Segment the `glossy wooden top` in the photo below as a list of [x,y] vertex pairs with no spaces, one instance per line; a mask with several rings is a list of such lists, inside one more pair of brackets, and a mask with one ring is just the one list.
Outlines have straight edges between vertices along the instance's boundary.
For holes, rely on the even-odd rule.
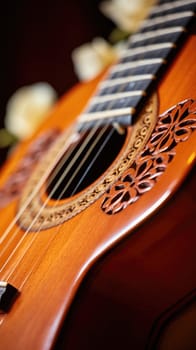
[[[10,312],[0,316],[0,326],[1,348],[27,349],[50,349],[59,331],[61,325],[67,313],[79,286],[87,272],[97,259],[106,251],[122,239],[130,235],[137,227],[162,206],[179,187],[193,166],[195,161],[196,150],[195,135],[193,131],[187,141],[179,143],[176,148],[176,155],[154,187],[137,201],[114,216],[106,215],[101,209],[104,195],[85,210],[60,226],[37,233],[30,233],[25,235],[23,230],[18,228],[17,224],[13,227],[1,245],[1,252],[0,265],[4,266],[0,275],[0,280],[7,280],[19,289],[21,294],[14,304]],[[191,37],[161,83],[158,88],[159,102],[159,113],[163,113],[169,108],[188,98],[196,99],[195,77],[196,67],[195,58],[193,54],[196,42],[195,37]],[[77,116],[96,87],[97,80],[72,91],[55,107],[48,120],[31,140],[24,143],[19,146],[3,170],[0,181],[1,187],[5,183],[10,174],[14,172],[19,162],[26,153],[30,143],[42,132],[54,128],[64,129]],[[132,254],[140,255],[145,246],[154,245],[164,239],[166,232],[162,227],[157,237],[156,233],[150,234],[140,241]],[[18,207],[17,199],[1,210],[1,231],[4,232],[16,214]],[[193,235],[190,235],[186,249],[192,251],[195,243]],[[190,290],[196,285],[194,276],[189,282],[186,291]],[[190,262],[187,268],[192,270],[192,277],[194,269]],[[182,208],[180,208],[180,216],[183,215]]]

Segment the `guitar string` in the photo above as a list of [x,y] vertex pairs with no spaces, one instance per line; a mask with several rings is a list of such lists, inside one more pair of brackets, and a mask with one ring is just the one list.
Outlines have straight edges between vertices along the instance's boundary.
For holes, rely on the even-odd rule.
[[[52,163],[51,165],[51,168],[48,168],[48,171],[44,173],[43,178],[41,178],[39,182],[31,194],[28,199],[20,209],[19,211],[7,228],[4,232],[0,238],[0,245],[1,245],[11,231],[11,230],[20,218],[32,200],[37,194],[43,185],[46,180],[46,179],[50,174],[54,167]],[[55,165],[59,159],[61,160],[63,155],[65,154],[65,150],[60,150],[60,151],[56,157],[55,161]],[[57,169],[54,174],[53,178],[51,180],[52,183],[54,177],[56,176],[56,173],[58,173],[58,169]],[[85,129],[81,129],[80,133],[83,133],[81,132]],[[76,129],[75,131],[72,135],[76,134]],[[97,128],[99,127],[99,124],[98,123]],[[91,130],[93,131],[94,129],[92,128]],[[97,122],[100,123],[99,121]],[[69,143],[68,146],[69,148]],[[63,164],[63,159],[62,162]]]
[[[19,219],[21,215],[25,212],[25,210],[32,200],[34,198],[41,188],[45,181],[51,171],[49,168],[50,171],[47,172],[47,176],[43,176],[43,177],[36,187],[35,187],[34,191],[33,191],[24,205],[19,211],[15,218],[4,233],[0,240],[0,244],[2,242],[9,233]],[[32,227],[32,223],[28,229],[29,232],[31,227]],[[16,231],[16,234],[13,235],[12,241],[17,233]],[[8,243],[9,246],[10,242],[10,240]],[[58,160],[60,158],[59,156]],[[22,240],[24,239],[23,237]],[[60,154],[61,156],[61,153]],[[52,167],[53,169],[53,166]],[[20,241],[19,242],[20,244]]]
[[[26,209],[27,207],[35,196],[39,193],[40,188],[41,188],[53,169],[55,164],[60,160],[63,155],[65,151],[66,145],[67,145],[69,141],[69,137],[67,137],[67,140],[66,140],[64,149],[60,149],[60,150],[56,156],[55,161],[54,159],[54,164],[50,164],[48,168],[46,170],[34,189],[28,199],[20,209],[17,214],[7,228],[2,235],[0,239],[0,245],[1,245],[11,231],[14,226],[17,222]],[[68,128],[67,132],[67,136],[69,134],[70,130],[70,128]],[[65,135],[62,136],[65,138]]]
[[11,230],[16,223],[17,221],[24,212],[28,205],[31,201],[32,200],[34,195],[36,195],[36,191],[38,194],[40,187],[41,189],[42,185],[45,181],[45,176],[43,176],[43,181],[41,178],[41,180],[35,188],[24,205],[25,206],[20,209],[15,218],[4,233],[0,239],[0,245],[6,237],[8,233],[12,231]]
[[[41,211],[44,209],[46,204],[47,204],[48,200],[46,200],[43,205],[39,212],[37,214],[35,218],[31,224],[28,228],[27,230],[20,241],[18,243],[14,250],[7,260],[6,263],[7,264],[15,252],[15,251],[22,242],[24,239],[27,233],[31,231],[30,230],[32,226],[36,220],[38,216],[39,216]],[[53,192],[54,192],[61,181],[63,176],[59,179],[59,180],[54,189],[53,188]],[[81,148],[80,148],[78,153],[76,154],[75,158],[76,160],[79,154],[80,154]],[[97,128],[96,128],[94,128],[94,133],[93,131],[92,136],[94,135],[96,129],[97,131]],[[95,139],[94,145],[96,144],[96,140]],[[3,267],[2,270],[5,266],[5,263]],[[85,143],[86,144],[87,144],[87,140]],[[66,173],[68,172],[64,172],[64,174]],[[107,128],[106,126],[105,129]],[[84,143],[82,144],[84,145]],[[82,147],[84,148],[84,146]]]
[[[20,256],[20,260],[17,261],[17,264],[15,264],[14,269],[10,271],[9,275],[5,278],[9,279],[11,275],[20,263],[25,255],[29,250],[33,243],[37,237],[35,234],[35,237],[34,235],[26,248],[26,252],[25,250],[23,256]],[[37,219],[47,203],[45,201],[43,205],[43,206],[37,214],[35,218],[35,222]],[[30,225],[25,233],[25,235],[30,232],[30,230],[34,222],[32,222],[32,225]],[[42,224],[41,222],[39,229],[38,227],[38,231],[39,233],[42,228]],[[92,148],[96,145],[97,141],[96,139]],[[58,182],[60,183],[62,179],[62,177]],[[61,194],[58,199],[59,201],[61,196]],[[97,140],[100,136],[98,134]],[[55,190],[57,189],[53,189],[53,193]],[[105,130],[107,127],[108,126],[105,126]],[[58,205],[57,203],[56,206]]]
[[[69,152],[66,152],[66,150],[64,150],[65,154],[61,159],[58,165],[54,170],[54,174],[53,172],[50,178],[49,176],[49,180],[48,183],[50,186],[50,182],[51,183],[58,172],[59,170],[60,172],[61,167],[66,160],[67,157],[68,160],[69,158],[73,152],[75,148],[76,147],[72,147],[70,150],[68,147]],[[20,232],[20,228],[18,227],[14,232],[10,238],[6,243],[1,250],[1,256],[5,253],[7,248],[9,248],[9,245],[13,242],[16,237],[18,232]],[[35,194],[34,198],[31,199],[33,199],[36,197],[39,191],[44,183],[45,182],[41,183],[40,187],[38,190]],[[24,212],[29,203],[25,202],[26,205],[27,203],[26,208],[24,204],[23,208],[25,210],[21,214],[21,216]],[[5,232],[7,233],[7,235],[11,232],[11,228],[9,232]],[[2,270],[2,266],[0,269],[0,273]],[[21,218],[19,217],[16,219],[18,220]],[[22,242],[20,241],[19,241],[18,244]],[[64,156],[66,155],[66,157]],[[5,238],[6,240],[6,237]]]
[[[47,170],[47,176],[44,175],[46,174],[45,172],[43,177],[40,181],[36,188],[28,199],[24,204],[17,215],[15,217],[13,221],[8,227],[1,238],[0,242],[1,244],[13,227],[20,218],[21,216],[25,211],[27,207],[30,203],[32,199],[36,197],[36,196],[39,192],[41,188],[50,174],[54,168],[55,164],[57,164],[57,163],[60,158],[60,161],[59,166],[58,164],[56,168],[55,175],[59,171],[61,166],[63,163],[63,161],[66,161],[71,155],[71,153],[75,150],[73,149],[69,150],[71,151],[70,153],[66,152],[65,154],[66,148],[65,146],[65,149],[61,150],[60,151],[57,155],[54,161],[48,171]],[[52,175],[51,181],[53,181],[54,177]],[[63,139],[64,139],[66,135],[62,135]],[[92,131],[94,135],[94,130],[92,130]],[[50,184],[50,179],[49,181],[49,186]],[[64,156],[64,159],[61,157]],[[69,148],[69,143],[68,146]],[[8,243],[9,244],[10,240]],[[1,252],[2,254],[2,249]]]
[[[142,36],[140,32],[138,35],[140,34],[140,36]],[[0,241],[1,243],[1,238]],[[123,55],[122,56],[123,58]]]
[[1,320],[0,323],[1,325]]
[[[44,246],[44,252],[42,249],[42,255],[39,255],[37,259],[35,261],[34,259],[33,266],[31,263],[31,268],[28,272],[20,285],[19,287],[18,285],[18,290],[21,291],[28,280],[37,267],[41,262],[43,258],[46,254],[52,243],[55,239],[60,230],[60,224],[57,228],[57,232],[56,232],[55,236],[50,235],[52,236],[51,237],[48,241],[47,239],[47,245]],[[110,131],[109,135],[106,138],[104,142],[100,148],[99,151],[96,156],[97,157],[105,146],[109,139],[112,135],[115,129],[116,128],[112,128]],[[0,326],[1,326],[5,319],[4,318],[0,318]],[[91,167],[95,160],[94,157],[88,167]],[[31,239],[31,245],[33,244],[36,237],[34,236],[32,241]],[[86,176],[88,169],[87,170],[84,176]],[[62,193],[59,197],[59,200],[62,195]],[[28,252],[30,247],[28,248],[27,249]],[[12,276],[10,275],[8,278],[9,278]],[[106,126],[105,130],[107,128]],[[15,268],[16,270],[16,265]]]
[[[64,188],[63,194],[61,193],[62,196],[70,185],[73,179],[77,174],[80,170],[82,166],[90,154],[91,152],[99,141],[99,140],[103,134],[106,130],[108,126],[104,127],[106,128],[102,128],[97,137],[95,141],[91,147],[90,147],[85,155],[82,159],[79,165],[74,172]],[[48,199],[50,199],[54,194],[58,188],[64,180],[66,176],[76,161],[80,156],[88,144],[88,142],[85,142],[84,147],[82,147],[81,146],[79,155],[78,155],[74,158],[73,158],[64,172],[61,176],[53,189],[48,195]],[[97,128],[94,129],[95,132],[93,133],[88,141],[96,134]],[[59,199],[58,197],[57,201]]]
[[[50,173],[53,169],[54,165],[52,164],[51,168],[49,167],[47,172],[45,172],[43,176],[38,183],[32,192],[28,199],[24,204],[10,224],[7,228],[4,233],[0,239],[0,245],[4,241],[11,231],[14,226],[20,218],[21,216],[25,211],[27,207],[36,196],[39,192],[39,191],[45,182]],[[5,251],[10,244],[15,238],[20,229],[18,228],[13,234],[6,244],[3,249],[3,252],[1,249],[1,254],[4,254]],[[14,250],[21,244],[24,239],[26,235],[23,235],[23,236],[19,242],[18,243]],[[61,157],[64,152],[59,152],[58,156],[56,158],[58,161]],[[28,231],[29,233],[31,226],[32,228],[32,222],[29,228],[28,227]],[[56,159],[55,161],[55,165],[57,163]],[[11,258],[12,254],[8,259]],[[2,270],[3,269],[0,269],[0,273]],[[94,130],[94,129],[95,128],[91,129]]]
[[[40,186],[38,186],[38,190],[36,191],[34,196],[30,196],[32,197],[30,200],[34,199],[36,197],[47,178],[57,162],[57,158],[58,160],[59,158],[60,157],[56,158],[52,165],[51,169],[47,173],[48,176],[47,177],[45,176],[43,180],[43,181],[40,182]],[[16,221],[20,219],[21,216],[22,215],[30,202],[29,200],[26,204],[26,207],[24,204],[24,209],[22,213],[22,214],[20,210],[20,217],[18,214],[17,220],[15,217],[15,221],[14,223],[16,223]],[[7,244],[8,246],[15,237],[13,236],[16,235],[20,230],[19,226],[17,230],[16,230]],[[93,136],[96,131],[96,128],[94,131],[93,128],[90,134],[89,132],[89,138]],[[79,155],[80,148],[77,153]],[[68,154],[68,158],[71,154]],[[3,252],[1,249],[1,253]],[[65,151],[66,150],[62,151],[65,152]],[[8,228],[7,231],[9,228],[8,226]],[[62,153],[61,151],[60,153]],[[87,141],[88,143],[88,140]]]
[[[31,268],[31,270],[28,275],[29,276],[29,274],[33,274],[32,273],[35,268],[38,263],[39,265],[39,262],[43,256],[45,256],[46,253],[52,242],[55,238],[56,236],[55,234],[55,237],[51,236],[51,238],[48,242],[47,240],[47,245],[45,247],[44,251],[41,258],[40,256],[38,260],[37,258],[37,261],[34,263],[32,268],[33,268],[33,271]],[[1,319],[0,317],[0,327],[4,321],[4,318],[3,315]],[[26,281],[28,278],[28,277],[26,278],[25,278],[24,282],[19,288],[21,289],[24,285]],[[56,233],[58,233],[60,229],[60,225],[57,230],[58,232]],[[70,154],[67,156],[70,157]],[[82,134],[82,129],[81,132]],[[58,158],[59,160],[59,157]]]
[[[44,173],[43,180],[41,179],[38,184],[33,191],[26,202],[25,202],[23,207],[21,208],[17,214],[14,219],[7,228],[4,233],[0,239],[0,246],[6,237],[11,231],[11,230],[20,218],[22,214],[23,214],[27,207],[30,203],[34,197],[36,197],[37,194],[43,185],[50,173],[53,169],[53,163],[52,166],[47,173],[47,175],[46,177]],[[62,154],[62,152],[60,152],[60,156],[55,157],[59,160],[59,158],[61,158]],[[99,127],[101,122],[99,120],[97,123],[97,128]],[[16,237],[11,236],[14,237],[10,240],[14,241],[12,240]],[[92,132],[94,129],[95,128],[92,128]],[[8,241],[8,245],[9,243],[11,241]],[[81,128],[81,132],[83,131]],[[58,161],[54,162],[57,163],[57,162]],[[53,179],[55,176],[54,174],[54,176]],[[111,102],[112,104],[112,101]],[[63,152],[64,154],[64,151]],[[52,183],[52,180],[51,181]]]
[[[3,247],[3,249],[1,249],[1,256],[5,253],[7,248],[9,248],[10,244],[13,242],[17,235],[17,233],[20,233],[21,231],[20,227],[17,227],[8,241]],[[37,186],[36,191],[33,192],[33,196],[30,197],[31,201],[32,200],[36,197],[39,192],[39,191],[43,185],[45,181],[45,177],[44,180],[42,177],[43,181],[44,182],[40,181],[40,186]],[[30,200],[28,201],[26,201],[20,211],[21,216],[22,215],[29,204]],[[11,231],[11,230],[14,227],[9,227],[8,228],[5,232],[6,234],[5,239]],[[19,216],[18,214],[17,219],[15,215],[15,217],[12,223],[14,225],[20,218],[20,214]],[[24,238],[26,231],[25,232],[23,236],[20,241],[19,241],[17,245],[19,246]],[[4,265],[0,268],[0,272],[2,272]],[[8,230],[10,228],[9,232]],[[23,213],[22,211],[23,209]],[[49,171],[48,172],[49,174]],[[6,261],[7,263],[7,260]]]
[[74,192],[77,191],[78,188],[83,180],[87,175],[88,170],[90,169],[101,152],[105,146],[106,144],[112,136],[114,132],[115,128],[113,127],[103,143],[102,144],[100,148],[98,153],[97,153],[96,157],[94,157],[86,170],[83,175],[78,182],[76,186],[73,191],[72,190],[71,196],[74,195]]
[[[23,207],[19,210],[18,214],[15,217],[11,224],[10,224],[0,240],[0,244],[2,242],[9,233],[21,216],[25,211],[28,205],[29,205],[33,198],[35,198],[37,194],[45,182],[46,180],[53,168],[53,163],[52,166],[47,172],[47,176],[43,176],[43,177],[29,197],[27,201],[25,202]],[[11,254],[6,261],[6,262],[0,270],[0,272],[4,269],[5,265],[7,265],[10,260],[15,253],[18,248],[25,238],[28,233],[31,229],[33,225],[40,213],[40,210],[34,219],[23,236],[19,241],[15,248],[12,252]],[[20,228],[18,228],[13,234],[11,238],[7,243],[8,244],[4,247],[4,251],[15,238],[15,237],[20,230]],[[49,199],[48,200],[47,198],[42,207],[44,209]],[[63,152],[60,152],[61,157]],[[96,124],[98,124],[97,129],[99,125],[99,122]],[[59,159],[60,157],[58,157],[58,161]],[[94,130],[95,128],[91,129]]]
[[[71,184],[78,173],[81,169],[83,165],[89,156],[90,156],[91,152],[94,148],[96,145],[95,146],[94,144],[93,149],[89,148],[89,149],[85,155],[80,163],[80,164],[72,175],[68,182],[67,181],[66,185],[63,190],[61,194],[62,197],[66,191]],[[80,181],[78,181],[76,186],[73,191],[72,190],[71,196],[74,194],[82,180],[86,175],[86,170],[82,177],[81,176]],[[104,127],[106,128],[102,128],[97,138],[97,143],[99,142],[100,138],[101,138],[108,127]],[[101,147],[100,147],[98,152],[97,152],[95,157],[94,158],[94,162],[98,156],[103,148],[104,144],[105,146],[105,141],[106,143],[108,139],[107,137],[104,142],[103,142]],[[87,169],[90,169],[89,166],[91,167],[94,164],[91,162]]]
[[[52,243],[58,234],[60,230],[60,225],[58,225],[57,230],[57,231],[54,237],[51,237],[50,242],[48,243],[46,248],[42,254],[34,263],[35,264],[31,265],[31,269],[29,270],[28,271],[28,276],[27,273],[24,280],[23,278],[23,282],[20,284],[19,289],[21,290],[24,286],[32,274],[35,270],[38,265],[42,260]],[[99,155],[107,143],[109,139],[112,135],[114,131],[114,129],[111,129],[109,134],[107,136],[99,150],[96,154],[96,155],[92,160],[88,168],[91,167],[96,160],[96,159]],[[58,198],[57,200],[60,200],[64,193],[62,192]],[[83,176],[84,178],[87,174],[87,171],[89,170],[86,170],[85,174]],[[31,246],[33,243],[32,241],[32,243]]]

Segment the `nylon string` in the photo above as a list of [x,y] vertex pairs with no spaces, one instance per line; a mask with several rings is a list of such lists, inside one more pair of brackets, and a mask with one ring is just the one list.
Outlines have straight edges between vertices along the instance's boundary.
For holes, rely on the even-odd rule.
[[[19,212],[19,213],[15,218],[12,223],[5,232],[3,237],[4,239],[5,234],[9,233],[11,231],[10,226],[12,226],[11,229],[17,221],[25,210],[31,201],[32,199],[36,197],[47,178],[54,167],[59,157],[56,157],[56,159],[54,163],[51,168],[47,171],[47,177],[45,172],[44,176],[39,183],[37,187],[33,192],[29,199],[21,209]],[[19,226],[15,231],[10,240],[9,240],[4,248],[4,250],[1,250],[1,255],[2,255],[7,247],[14,239],[17,234],[20,230]],[[15,248],[16,250],[17,248],[26,236],[35,221],[35,219],[25,232],[21,240],[20,240]],[[93,128],[89,136],[89,138],[91,134],[93,136],[95,132],[96,128]],[[61,157],[63,152],[64,155],[65,150],[59,152],[60,154]],[[79,149],[76,155],[80,156],[80,149]],[[69,159],[68,158],[71,154],[69,153],[66,158],[66,154],[65,153],[65,158]],[[43,204],[44,208],[47,203],[46,200]],[[2,267],[0,271],[1,273],[2,269]],[[74,151],[72,149],[72,151],[71,153]]]
[[[68,172],[71,168],[75,161],[79,156],[84,148],[85,148],[89,141],[94,135],[97,130],[98,126],[95,128],[93,128],[91,132],[85,140],[73,159],[60,178],[53,189],[50,194],[50,196],[52,196]],[[34,223],[44,209],[49,200],[49,196],[42,206],[31,224],[28,228],[25,233],[4,265],[1,270],[6,266],[11,258],[15,253],[26,236],[30,231]],[[27,252],[28,252],[34,241],[37,237],[37,235],[34,235],[26,248],[26,249],[23,254],[17,262],[13,269],[9,272],[9,276],[7,276],[7,279],[11,277],[11,276],[18,266],[24,257]],[[101,131],[98,135],[96,139],[90,149],[89,148],[88,154],[85,158],[88,156],[96,145],[102,135],[103,134],[107,127],[103,128]],[[73,175],[69,183],[69,185],[81,167],[84,162],[84,158],[81,163]],[[32,272],[32,271],[37,264],[37,260],[31,268],[31,269],[28,274],[29,276]],[[63,194],[62,192],[57,200],[61,199],[66,189],[64,189]],[[50,182],[51,182],[57,172],[56,170],[54,175],[50,178]],[[48,248],[51,243],[52,239],[52,237],[50,243],[49,241],[45,250],[47,250],[47,246]],[[105,145],[110,136],[110,134],[109,134],[104,143]],[[70,157],[70,153],[69,151],[69,154],[65,154],[66,158]],[[38,230],[38,233],[42,228],[42,224],[41,224]],[[104,146],[103,144],[97,155],[101,152],[101,150]],[[83,176],[83,177],[87,175],[88,169]],[[19,231],[20,229],[19,228],[15,231]],[[65,160],[65,156],[63,162],[63,164]],[[92,164],[88,165],[92,167]],[[26,281],[27,279],[27,275],[25,279]],[[71,152],[73,152],[72,148]],[[58,205],[57,203],[56,206]],[[40,256],[39,259],[40,261]]]

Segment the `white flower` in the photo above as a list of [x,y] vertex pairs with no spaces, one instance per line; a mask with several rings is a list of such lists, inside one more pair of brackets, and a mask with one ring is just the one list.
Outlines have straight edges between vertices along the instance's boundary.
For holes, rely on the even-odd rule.
[[[91,43],[87,43],[75,49],[72,53],[72,59],[75,71],[79,79],[84,81],[89,80],[93,78],[101,72],[107,66],[112,63],[120,57],[123,50],[125,46],[123,42],[117,44],[113,46],[106,41],[102,38],[95,38]],[[156,0],[108,0],[101,3],[100,7],[103,13],[115,22],[119,28],[125,32],[129,33],[137,31],[141,23],[141,21],[145,19],[150,11],[150,7],[158,1]]]
[[100,4],[100,8],[103,13],[108,17],[121,29],[128,32],[133,32],[137,31],[140,25],[142,20],[148,15],[150,8],[158,1],[154,0],[107,0]]
[[24,139],[32,135],[32,134],[38,127],[41,123],[47,116],[47,114],[54,103],[57,97],[55,90],[47,83],[40,83],[42,82],[31,85],[22,87],[15,92],[11,97],[8,102],[6,112],[5,121],[5,125],[8,131],[15,136],[20,139]]
[[117,53],[115,49],[106,41],[102,38],[96,37],[98,38],[93,39],[92,43],[87,43],[75,49],[72,53],[72,58],[74,66],[74,69],[79,79],[84,81],[89,80],[93,78],[98,74],[107,66],[113,62],[117,57]]

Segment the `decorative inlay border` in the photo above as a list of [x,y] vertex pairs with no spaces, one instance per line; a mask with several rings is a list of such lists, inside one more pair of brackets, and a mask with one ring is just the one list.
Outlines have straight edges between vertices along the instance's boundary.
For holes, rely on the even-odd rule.
[[[50,202],[44,203],[40,196],[40,192],[39,190],[27,206],[26,204],[38,182],[44,175],[45,170],[51,166],[53,160],[61,149],[66,149],[64,144],[67,137],[66,133],[60,137],[42,162],[36,169],[24,190],[19,206],[19,210],[24,207],[25,209],[19,219],[19,223],[22,228],[31,231],[38,231],[50,228],[61,224],[79,213],[85,209],[107,191],[124,172],[131,164],[144,147],[148,140],[155,126],[157,118],[157,113],[158,105],[157,96],[154,94],[145,106],[135,126],[130,130],[128,142],[126,139],[126,146],[125,148],[110,167],[105,174],[104,174],[87,189],[68,199],[63,201],[53,201],[52,206]],[[52,165],[55,167],[56,163]]]
[[106,196],[103,201],[101,208],[106,214],[114,214],[120,212],[128,206],[136,202],[145,192],[150,191],[167,168],[169,163],[172,161],[176,153],[175,149],[178,143],[188,140],[191,134],[196,128],[196,100],[188,99],[178,104],[159,116],[157,124],[152,135],[143,151],[138,154],[137,158],[116,183],[112,185],[108,191]]

